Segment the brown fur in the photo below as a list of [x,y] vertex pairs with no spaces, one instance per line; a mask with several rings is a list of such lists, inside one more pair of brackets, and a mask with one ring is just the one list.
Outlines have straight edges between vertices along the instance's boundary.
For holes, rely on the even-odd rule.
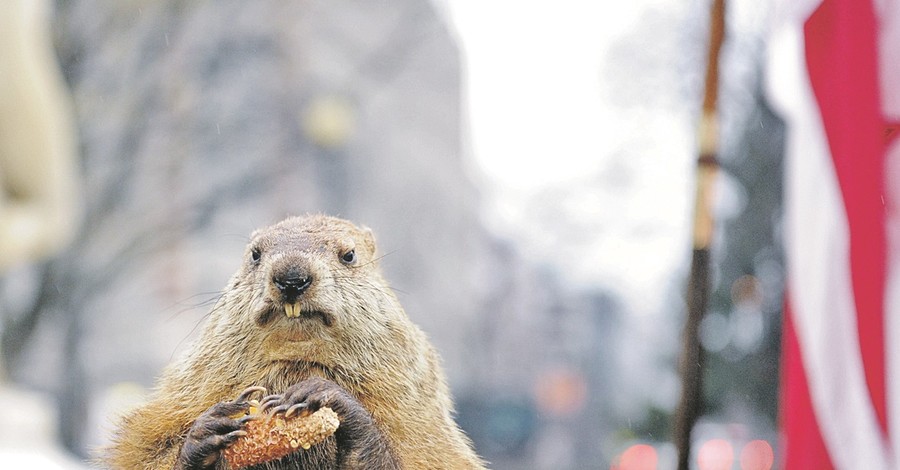
[[[333,217],[314,215],[290,218],[254,233],[244,257],[244,262],[213,309],[201,337],[187,354],[165,370],[154,396],[148,403],[125,417],[105,458],[107,466],[124,469],[173,469],[184,437],[194,420],[216,403],[232,400],[247,387],[261,385],[274,394],[313,375],[332,380],[355,396],[372,416],[405,469],[463,469],[484,467],[468,440],[454,422],[452,404],[439,359],[423,332],[410,321],[377,266],[376,248],[371,231]],[[323,311],[323,318],[288,318],[272,291],[271,272],[282,263],[303,260],[317,279],[299,301],[303,311]],[[352,266],[342,263],[339,256],[353,248],[358,258]],[[254,262],[253,250],[261,251],[260,261]]]

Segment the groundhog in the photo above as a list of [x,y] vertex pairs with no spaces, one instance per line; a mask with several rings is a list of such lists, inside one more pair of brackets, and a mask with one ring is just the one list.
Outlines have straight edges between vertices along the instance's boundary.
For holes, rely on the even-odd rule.
[[226,469],[221,451],[241,435],[244,420],[233,417],[248,408],[248,397],[258,392],[270,394],[261,400],[270,413],[331,407],[341,420],[336,434],[314,447],[252,469],[466,469],[483,467],[470,442],[454,421],[452,400],[437,353],[421,330],[411,322],[380,271],[373,232],[341,219],[322,215],[293,217],[253,233],[242,264],[211,311],[201,336],[182,358],[166,368],[149,402],[123,418],[112,443],[102,458],[109,467],[120,469]]

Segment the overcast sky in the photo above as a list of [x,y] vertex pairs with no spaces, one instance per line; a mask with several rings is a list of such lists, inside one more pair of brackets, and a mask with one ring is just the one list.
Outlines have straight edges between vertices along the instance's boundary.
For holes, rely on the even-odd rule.
[[[468,113],[470,150],[488,190],[486,216],[496,231],[518,238],[531,256],[558,261],[567,278],[582,284],[602,283],[617,289],[627,300],[636,299],[638,313],[656,310],[659,300],[646,294],[649,287],[663,284],[683,262],[687,244],[693,131],[688,110],[650,115],[652,108],[639,116],[624,113],[610,102],[605,82],[614,79],[605,75],[618,72],[608,66],[610,47],[637,29],[648,8],[671,10],[676,21],[685,2],[586,2],[577,0],[520,2],[512,1],[474,2],[451,0],[446,5],[460,40],[465,67],[465,96]],[[632,143],[642,128],[646,142],[636,154]],[[559,205],[559,212],[538,211],[538,202]],[[635,123],[642,115],[647,122]]]
[[[617,291],[636,314],[658,314],[672,284],[681,285],[690,249],[690,219],[693,214],[695,137],[705,53],[708,1],[638,0],[631,2],[586,2],[581,0],[472,2],[465,0],[438,1],[455,27],[463,58],[467,145],[486,196],[485,218],[495,232],[518,239],[531,257],[556,263],[568,280],[581,285],[601,284]],[[757,72],[751,59],[728,53],[730,45],[760,39],[765,22],[766,2],[739,0],[728,3],[728,40],[723,59],[723,94],[736,86],[744,89]],[[642,84],[633,97],[615,96],[631,81]],[[718,198],[723,205],[739,203],[723,187]]]

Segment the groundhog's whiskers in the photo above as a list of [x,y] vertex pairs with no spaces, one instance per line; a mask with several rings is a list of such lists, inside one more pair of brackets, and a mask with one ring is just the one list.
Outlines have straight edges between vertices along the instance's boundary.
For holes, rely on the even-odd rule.
[[[170,321],[176,317],[186,312],[203,307],[208,307],[215,304],[224,295],[224,291],[214,291],[210,292],[199,293],[191,296],[181,301],[176,301],[165,309],[168,310],[178,306],[182,307],[168,317],[167,321]],[[187,302],[202,296],[206,298],[201,301],[193,303]]]

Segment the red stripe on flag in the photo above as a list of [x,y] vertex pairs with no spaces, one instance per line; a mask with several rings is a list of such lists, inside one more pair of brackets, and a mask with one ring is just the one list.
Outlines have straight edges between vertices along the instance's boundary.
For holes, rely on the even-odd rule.
[[789,306],[785,305],[783,325],[780,411],[781,427],[785,439],[782,453],[784,461],[781,469],[814,469],[829,470],[834,468],[820,432],[811,399],[799,344],[793,325]]
[[878,71],[877,24],[871,2],[866,0],[825,0],[804,25],[807,64],[812,88],[818,104],[842,195],[849,225],[850,265],[857,317],[860,345],[866,381],[878,421],[885,436],[888,431],[885,378],[884,299],[886,246],[883,172],[885,147],[884,131],[885,123],[881,112]]

